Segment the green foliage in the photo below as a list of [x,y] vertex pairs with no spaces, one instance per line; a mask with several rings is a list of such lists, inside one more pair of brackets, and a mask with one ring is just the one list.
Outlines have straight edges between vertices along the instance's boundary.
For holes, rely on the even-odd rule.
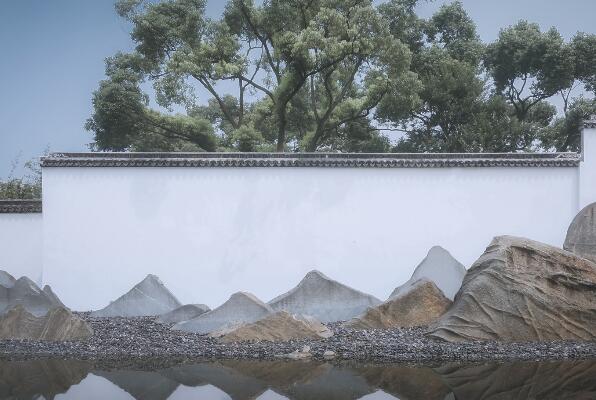
[[[578,33],[569,43],[553,28],[543,33],[537,24],[522,21],[501,31],[497,40],[487,45],[480,41],[474,23],[458,0],[443,6],[431,17],[424,20],[415,13],[419,0],[391,0],[375,7],[370,0],[272,0],[258,3],[251,0],[228,0],[222,17],[214,21],[205,17],[205,0],[117,0],[115,10],[132,24],[131,37],[137,47],[129,54],[118,53],[106,61],[106,76],[93,95],[94,113],[85,126],[95,134],[94,148],[101,150],[176,151],[349,151],[478,152],[552,150],[577,150],[581,118],[593,110],[593,99],[572,97],[580,83],[589,91],[596,91],[596,35]],[[149,96],[143,90],[149,84],[153,87],[158,108],[150,106]],[[550,101],[553,96],[561,96],[565,105],[559,114]],[[393,147],[386,133],[390,131],[402,132]],[[206,104],[198,103],[199,92],[210,96]]]
[[40,199],[42,194],[41,169],[38,160],[33,160],[27,161],[24,165],[26,172],[24,177],[18,178],[14,176],[14,172],[18,165],[18,159],[12,163],[12,167],[7,179],[3,180],[0,180],[0,199]]

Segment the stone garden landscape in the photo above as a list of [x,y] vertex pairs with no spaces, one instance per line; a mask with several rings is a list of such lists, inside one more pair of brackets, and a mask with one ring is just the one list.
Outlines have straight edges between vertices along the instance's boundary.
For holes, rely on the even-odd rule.
[[493,360],[587,358],[596,356],[596,218],[596,202],[580,212],[570,226],[563,249],[524,238],[496,236],[468,271],[445,249],[433,247],[406,283],[399,284],[385,301],[349,287],[314,270],[306,274],[296,287],[266,303],[248,292],[233,293],[226,302],[212,309],[203,304],[182,304],[156,276],[149,274],[129,291],[98,311],[69,310],[48,285],[42,289],[26,277],[16,278],[5,272],[0,272],[0,353],[3,358],[30,358],[54,356],[100,359],[133,359],[147,357],[294,359],[345,359],[387,361]]

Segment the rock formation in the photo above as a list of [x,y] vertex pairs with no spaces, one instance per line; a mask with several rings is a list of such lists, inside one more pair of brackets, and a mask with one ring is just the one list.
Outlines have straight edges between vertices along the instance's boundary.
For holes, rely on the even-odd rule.
[[167,313],[161,315],[156,318],[156,321],[162,323],[177,323],[187,321],[207,312],[211,310],[207,305],[201,304],[188,304],[177,308]]
[[347,320],[362,313],[369,307],[381,304],[379,299],[349,287],[327,277],[319,271],[313,270],[308,273],[296,287],[270,301],[269,305],[276,311],[286,311],[293,314],[310,315],[322,322],[331,322]]
[[407,290],[391,298],[385,302],[377,306],[369,308],[364,314],[354,318],[346,323],[346,326],[357,329],[383,329],[395,327],[404,327],[423,326],[428,325],[434,322],[449,309],[452,303],[434,283],[425,279],[421,279],[410,285]]
[[36,316],[43,316],[51,309],[55,307],[65,307],[47,284],[42,290],[31,280],[24,276],[16,280],[9,274],[0,270],[0,314],[7,312],[10,309],[17,305],[21,305],[29,312]]
[[505,236],[494,238],[484,253],[469,270],[458,295],[449,311],[443,315],[429,333],[431,337],[452,341],[480,340],[524,341],[573,340],[596,340],[596,264],[564,250],[527,239]]
[[156,275],[149,274],[145,279],[136,285],[128,292],[117,299],[101,310],[93,311],[91,315],[95,317],[125,317],[148,316],[157,316],[171,311],[181,306],[181,304],[177,299],[164,285]]
[[390,297],[394,297],[401,293],[405,293],[412,284],[421,279],[426,279],[434,283],[444,294],[450,301],[454,299],[455,295],[460,288],[467,269],[446,250],[439,246],[434,246],[429,251],[427,255],[424,259],[416,268],[410,279],[405,283],[394,290]]
[[225,342],[254,341],[287,341],[294,339],[310,338],[314,339],[331,337],[334,333],[324,325],[312,317],[306,316],[292,315],[284,311],[280,311],[268,316],[255,322],[242,325],[232,330],[221,332],[221,335],[216,332],[212,336],[220,337],[220,341]]
[[563,248],[589,260],[596,262],[596,203],[593,203],[580,211],[574,219],[569,227]]
[[239,292],[234,294],[223,304],[215,309],[190,320],[173,325],[172,329],[204,334],[213,332],[217,330],[228,329],[246,323],[251,323],[273,313],[273,309],[250,293],[243,292]]
[[87,338],[91,336],[93,332],[87,323],[74,315],[67,309],[60,307],[51,309],[45,316],[37,317],[30,313],[21,305],[17,305],[0,318],[0,339],[25,339],[55,341],[74,340],[78,340]]

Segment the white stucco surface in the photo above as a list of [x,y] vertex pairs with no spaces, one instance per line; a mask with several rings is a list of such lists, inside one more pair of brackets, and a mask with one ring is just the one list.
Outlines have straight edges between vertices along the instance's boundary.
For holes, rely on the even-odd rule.
[[42,213],[0,213],[0,270],[4,270],[8,272],[16,278],[23,276],[27,276],[38,284],[41,284],[42,278]]
[[562,245],[568,225],[578,210],[579,168],[273,168],[68,168],[50,167],[43,170],[44,194],[44,284],[50,284],[66,305],[78,310],[98,309],[127,291],[149,273],[156,274],[182,303],[206,303],[214,309],[236,291],[248,291],[267,301],[295,286],[308,271],[315,268],[336,280],[383,299],[397,286],[405,282],[432,246],[441,245],[467,267],[480,255],[494,236],[507,234],[527,237],[558,246]]

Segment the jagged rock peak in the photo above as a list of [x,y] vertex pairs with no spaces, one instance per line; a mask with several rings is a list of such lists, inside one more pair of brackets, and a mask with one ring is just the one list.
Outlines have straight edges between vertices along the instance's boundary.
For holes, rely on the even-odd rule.
[[174,310],[182,305],[178,300],[165,286],[157,276],[149,274],[129,291],[114,301],[104,308],[100,310],[92,312],[92,315],[98,317],[124,317],[147,316],[154,316],[163,314]]
[[7,288],[13,287],[16,282],[16,279],[9,273],[5,271],[1,270],[0,271],[0,285]]
[[173,329],[201,333],[210,333],[214,331],[256,321],[264,317],[273,313],[273,309],[267,304],[263,302],[251,293],[245,292],[237,292],[230,296],[228,300],[218,307],[195,318],[184,322],[178,323],[171,328]]
[[390,298],[404,292],[416,281],[422,279],[426,279],[433,282],[445,295],[448,299],[453,300],[462,283],[464,277],[466,273],[466,268],[446,250],[440,246],[433,246],[428,252],[426,256],[414,271],[410,279],[405,283],[397,288],[391,293]]
[[276,311],[286,311],[292,314],[310,315],[323,322],[333,322],[349,319],[365,311],[367,307],[376,305],[381,302],[374,297],[332,279],[317,270],[312,270],[306,274],[296,287],[270,301],[269,305]]

